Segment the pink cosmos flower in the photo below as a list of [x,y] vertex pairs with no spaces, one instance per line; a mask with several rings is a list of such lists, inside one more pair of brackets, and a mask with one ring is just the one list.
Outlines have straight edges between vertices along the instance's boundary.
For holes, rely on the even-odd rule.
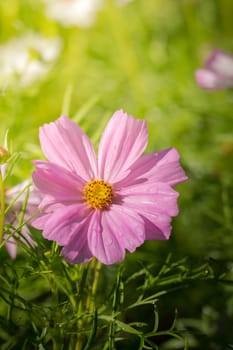
[[111,264],[124,260],[125,250],[132,252],[146,240],[168,239],[171,231],[171,216],[175,216],[178,212],[177,201],[178,193],[171,187],[187,179],[185,174],[179,163],[179,153],[173,148],[146,155],[141,155],[147,146],[148,138],[146,122],[142,120],[138,120],[121,111],[116,111],[106,126],[99,145],[97,158],[94,148],[86,134],[75,123],[65,116],[61,116],[57,121],[47,124],[40,128],[40,139],[42,150],[49,161],[34,161],[36,168],[33,174],[34,183],[43,194],[43,199],[40,206],[41,214],[32,222],[32,226],[43,230],[43,236],[48,239],[56,241],[63,248],[61,253],[71,263],[81,263],[86,262],[94,256],[105,264]]
[[[38,209],[39,204],[41,200],[41,195],[39,191],[35,189],[33,185],[30,185],[30,182],[27,180],[22,183],[13,187],[6,191],[5,195],[6,205],[10,206],[13,201],[13,203],[11,207],[5,216],[4,220],[5,224],[10,225],[9,232],[4,234],[3,239],[6,240],[5,246],[11,258],[15,260],[17,253],[17,247],[19,237],[25,244],[29,244],[34,247],[34,243],[30,235],[30,232],[27,225],[23,225],[20,229],[20,236],[17,231],[19,224],[19,219],[22,214],[22,208],[25,203],[27,207],[23,216],[23,222],[29,219]],[[14,231],[14,235],[9,238],[9,234],[13,233]],[[28,198],[25,197],[28,196]]]
[[214,49],[211,54],[205,63],[203,69],[199,69],[195,71],[196,80],[200,87],[204,89],[211,90],[218,90],[226,88],[233,87],[233,56],[222,51]]

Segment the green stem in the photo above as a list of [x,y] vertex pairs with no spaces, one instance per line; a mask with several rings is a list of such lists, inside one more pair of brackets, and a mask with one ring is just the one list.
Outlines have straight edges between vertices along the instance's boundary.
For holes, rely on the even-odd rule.
[[88,269],[90,268],[90,264],[88,264],[87,267],[85,265],[81,265],[80,268],[79,275],[78,296],[79,300],[77,304],[77,315],[78,319],[77,324],[77,334],[75,346],[75,350],[82,350],[85,338],[84,337],[81,333],[83,328],[84,328],[84,322],[82,318],[82,314],[84,310],[84,303],[83,296],[84,296],[87,283],[88,279],[87,277],[88,273]]
[[102,263],[99,261],[97,261],[96,265],[94,278],[92,290],[92,295],[94,299],[96,294],[96,293],[99,280],[101,268],[102,268]]
[[4,222],[5,204],[5,196],[4,187],[4,183],[1,172],[0,173],[0,242],[2,241],[3,235]]
[[[90,278],[85,279],[89,284],[87,290],[88,290],[88,294],[86,299],[85,308],[85,313],[88,314],[94,313],[95,307],[95,298],[99,280],[101,267],[102,267],[102,263],[93,258],[91,262],[89,267],[90,269],[89,274],[90,272]],[[85,337],[81,334],[79,332],[77,339],[77,344],[76,342],[75,350],[81,350],[83,349]],[[82,330],[87,325],[87,321],[81,318],[78,322],[78,330]],[[84,306],[81,300],[80,299],[79,310],[78,314],[81,315],[81,314],[84,310],[83,311],[83,306]]]
[[101,266],[102,268],[102,263],[96,259],[94,257],[91,267],[91,275],[93,275],[93,279],[92,288],[90,288],[89,294],[87,300],[86,306],[87,312],[88,312],[92,313],[94,310],[95,297],[97,289],[100,274]]

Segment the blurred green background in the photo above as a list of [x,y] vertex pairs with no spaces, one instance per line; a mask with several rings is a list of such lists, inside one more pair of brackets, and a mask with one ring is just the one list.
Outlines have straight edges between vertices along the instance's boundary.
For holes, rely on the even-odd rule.
[[[21,152],[21,159],[18,163],[11,180],[12,184],[30,177],[33,166],[29,161],[42,157],[38,137],[38,127],[47,122],[54,121],[63,113],[75,120],[88,134],[96,145],[107,121],[115,110],[122,109],[138,118],[147,119],[149,130],[148,153],[173,146],[181,153],[181,160],[190,180],[178,186],[180,213],[173,221],[172,238],[167,242],[147,242],[132,255],[127,255],[127,262],[131,268],[138,262],[160,264],[171,251],[172,259],[186,258],[194,265],[208,261],[218,275],[232,275],[233,267],[232,179],[233,161],[233,91],[229,89],[212,93],[202,90],[195,81],[194,73],[203,63],[213,48],[219,48],[233,53],[233,0],[135,0],[124,4],[116,1],[102,1],[93,12],[89,24],[64,24],[47,16],[47,2],[32,0],[0,1],[0,139],[2,144],[7,128],[15,151]],[[190,333],[190,341],[194,349],[233,349],[232,327],[233,323],[233,305],[232,286],[213,281],[209,283],[198,282],[162,299],[160,304],[162,321],[166,325],[177,307],[180,327]],[[182,349],[178,343],[170,343],[162,339],[162,349]],[[73,1],[62,1],[68,5]]]

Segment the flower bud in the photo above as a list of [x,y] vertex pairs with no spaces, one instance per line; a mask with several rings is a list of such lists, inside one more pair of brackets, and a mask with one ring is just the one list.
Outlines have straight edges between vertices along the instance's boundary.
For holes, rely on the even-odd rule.
[[5,148],[0,146],[0,164],[2,164],[6,163],[10,156],[10,153]]

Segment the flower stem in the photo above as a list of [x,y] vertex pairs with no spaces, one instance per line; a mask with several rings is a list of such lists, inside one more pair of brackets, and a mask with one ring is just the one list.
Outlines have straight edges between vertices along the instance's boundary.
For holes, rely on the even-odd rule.
[[96,259],[94,258],[91,265],[91,273],[93,277],[92,288],[89,289],[89,294],[87,299],[86,308],[89,313],[90,311],[90,313],[94,311],[95,296],[96,294],[98,283],[100,275],[100,271],[102,266],[102,263]]
[[4,222],[5,204],[5,196],[4,187],[4,183],[1,172],[0,173],[0,242],[2,241],[3,235]]
[[[86,282],[88,283],[87,290],[88,292],[85,305],[85,313],[88,314],[93,314],[95,310],[95,298],[99,280],[101,267],[102,267],[102,263],[97,260],[94,257],[89,266],[90,271],[89,269],[88,275],[89,273],[90,278],[86,278]],[[75,350],[82,350],[84,345],[85,338],[82,334],[78,334]],[[78,323],[78,329],[82,331],[88,324],[87,320],[88,319],[84,320],[81,318]],[[84,304],[80,303],[79,314],[82,313],[83,309],[83,305]]]

